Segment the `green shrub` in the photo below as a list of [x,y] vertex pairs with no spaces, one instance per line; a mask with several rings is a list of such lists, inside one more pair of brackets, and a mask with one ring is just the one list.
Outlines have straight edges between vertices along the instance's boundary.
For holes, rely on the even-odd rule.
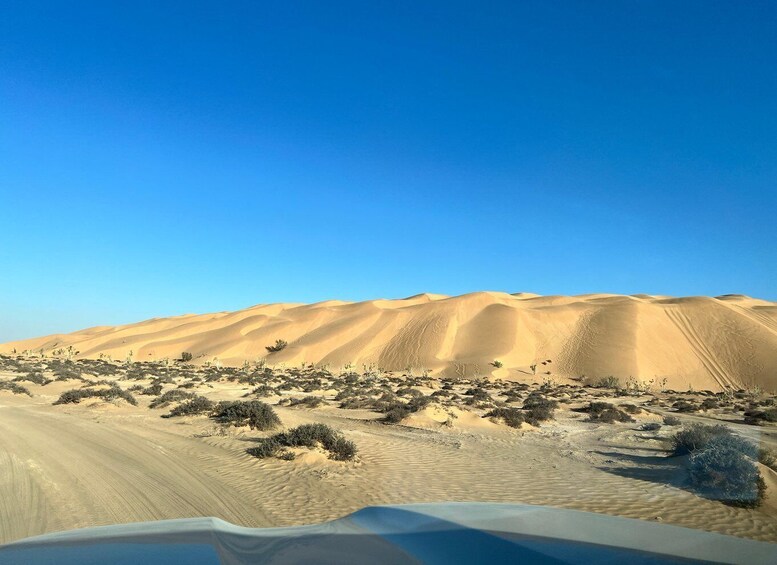
[[221,423],[239,426],[248,425],[251,429],[266,430],[274,429],[282,423],[272,407],[261,401],[252,400],[250,401],[229,401],[219,403],[212,416]]
[[673,455],[683,455],[691,453],[698,450],[703,450],[711,440],[718,437],[731,435],[731,430],[725,426],[721,425],[708,425],[695,423],[678,432],[672,437],[673,449]]
[[192,361],[193,357],[192,353],[188,352],[183,352],[181,355],[181,361],[186,363]]

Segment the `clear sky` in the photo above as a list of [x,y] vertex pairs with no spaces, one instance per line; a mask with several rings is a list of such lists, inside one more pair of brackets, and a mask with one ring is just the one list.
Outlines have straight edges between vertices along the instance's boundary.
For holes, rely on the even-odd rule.
[[777,3],[772,1],[424,2],[40,2],[25,0],[0,4],[0,341],[174,314],[236,309],[267,302],[401,297],[421,292],[456,294],[478,290],[564,294],[600,292],[685,295],[739,293],[777,300]]

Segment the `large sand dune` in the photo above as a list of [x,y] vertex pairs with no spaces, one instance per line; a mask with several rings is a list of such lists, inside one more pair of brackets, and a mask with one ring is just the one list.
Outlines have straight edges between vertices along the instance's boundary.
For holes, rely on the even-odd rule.
[[[719,390],[727,386],[777,389],[777,303],[737,295],[676,298],[662,296],[593,294],[572,297],[480,292],[454,297],[426,294],[399,300],[376,300],[353,303],[334,301],[311,304],[280,304],[260,305],[235,312],[161,318],[123,326],[91,328],[87,330],[8,343],[0,346],[0,352],[32,350],[48,352],[71,346],[86,358],[105,354],[123,360],[131,351],[136,361],[178,357],[185,351],[193,353],[196,362],[213,361],[235,365],[264,358],[271,364],[310,362],[337,367],[368,364],[390,370],[429,370],[434,374],[471,376],[493,374],[497,377],[535,379],[551,369],[553,378],[608,377],[666,380],[669,387]],[[277,339],[287,340],[288,348],[270,355],[265,348]],[[530,366],[547,358],[553,361],[533,375]],[[500,370],[490,365],[496,359],[504,365]]]

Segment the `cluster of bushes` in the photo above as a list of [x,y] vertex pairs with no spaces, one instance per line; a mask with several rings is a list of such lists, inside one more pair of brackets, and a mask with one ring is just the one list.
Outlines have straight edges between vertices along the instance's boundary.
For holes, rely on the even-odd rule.
[[63,392],[53,405],[57,405],[73,403],[77,403],[86,398],[100,398],[107,401],[120,399],[125,401],[134,406],[137,406],[137,402],[134,396],[130,392],[126,391],[115,385],[111,385],[108,389],[94,389],[90,388],[82,389],[74,389],[69,391]]
[[762,425],[766,423],[772,423],[777,422],[777,407],[764,410],[749,410],[744,413],[744,419],[745,423],[753,425]]
[[588,406],[578,410],[589,414],[588,421],[592,422],[609,423],[621,422],[624,423],[636,421],[628,414],[608,402],[591,402]]
[[718,500],[730,505],[744,507],[758,507],[765,497],[765,483],[755,463],[762,455],[765,459],[771,452],[758,449],[755,444],[744,438],[735,435],[724,425],[715,425],[693,424],[673,435],[673,455],[690,455],[688,468],[690,484],[694,490],[707,497]]
[[24,381],[43,386],[50,384],[52,380],[45,377],[41,372],[37,371],[33,371],[23,375],[18,376],[13,381],[18,382]]
[[539,426],[539,422],[552,420],[554,416],[554,411],[558,406],[558,402],[554,400],[546,398],[541,394],[537,392],[531,392],[524,401],[522,407],[524,420],[532,426]]
[[14,382],[8,381],[0,381],[0,390],[7,390],[15,394],[25,394],[29,396],[32,396],[31,392],[25,387]]
[[258,446],[246,450],[248,454],[260,458],[276,457],[287,460],[294,459],[294,453],[287,450],[291,447],[301,447],[314,448],[319,446],[329,452],[329,457],[334,460],[341,461],[353,460],[357,453],[356,445],[343,437],[341,433],[324,424],[305,424],[285,432],[279,433],[262,440]]

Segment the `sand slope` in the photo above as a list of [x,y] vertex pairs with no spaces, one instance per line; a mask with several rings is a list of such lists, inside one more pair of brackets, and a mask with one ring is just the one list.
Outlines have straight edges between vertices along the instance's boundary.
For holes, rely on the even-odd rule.
[[[271,364],[310,362],[333,366],[372,364],[387,370],[424,369],[443,375],[486,375],[537,380],[549,368],[554,378],[618,376],[645,380],[666,378],[670,387],[718,390],[724,386],[777,388],[777,303],[736,295],[679,298],[643,295],[627,296],[617,295],[547,296],[480,292],[454,297],[426,294],[399,300],[376,300],[354,303],[331,301],[307,305],[295,304],[258,305],[238,312],[178,316],[113,327],[97,327],[65,335],[54,335],[0,345],[0,352],[31,350],[48,352],[72,345],[83,356],[111,355],[113,359],[124,359],[131,350],[136,361],[179,357],[184,350],[193,353],[197,362],[214,361],[235,365],[264,358]],[[264,347],[281,338],[289,342],[287,349],[269,355]],[[535,377],[528,366],[550,358],[553,364],[540,366]],[[505,367],[498,370],[488,364],[499,359]]]

